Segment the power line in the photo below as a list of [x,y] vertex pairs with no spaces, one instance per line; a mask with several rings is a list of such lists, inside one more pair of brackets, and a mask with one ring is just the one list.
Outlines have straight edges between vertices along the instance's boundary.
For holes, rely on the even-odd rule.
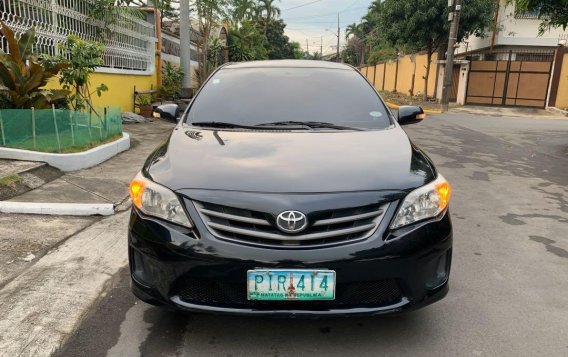
[[343,10],[341,11],[345,11],[350,8],[358,2],[360,0],[356,0],[347,7]]
[[288,8],[284,9],[281,9],[281,11],[287,11],[303,7],[308,6],[322,1],[324,0],[317,0],[313,1],[303,4]]
[[348,8],[344,10],[337,12],[328,13],[320,15],[312,15],[306,16],[296,17],[285,19],[285,21],[289,20],[300,19],[313,18],[317,18],[331,16],[335,16],[339,13],[348,12],[365,8],[368,8],[368,6],[360,6],[362,7],[350,8],[351,9]]

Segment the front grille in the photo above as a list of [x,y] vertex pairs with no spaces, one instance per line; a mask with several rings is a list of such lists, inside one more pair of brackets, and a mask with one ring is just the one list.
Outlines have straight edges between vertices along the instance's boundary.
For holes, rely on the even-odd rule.
[[185,302],[207,305],[265,309],[308,309],[327,308],[378,307],[396,304],[402,300],[402,294],[395,279],[389,279],[377,281],[349,283],[337,281],[335,300],[329,301],[249,301],[247,297],[246,282],[229,284],[211,280],[192,278],[186,278],[176,294]]
[[307,215],[309,226],[299,234],[292,234],[284,233],[277,228],[275,216],[269,213],[219,205],[210,203],[194,201],[195,206],[211,233],[220,238],[237,242],[286,247],[324,246],[352,242],[368,238],[377,228],[388,208],[388,204],[377,204],[359,207],[313,212]]

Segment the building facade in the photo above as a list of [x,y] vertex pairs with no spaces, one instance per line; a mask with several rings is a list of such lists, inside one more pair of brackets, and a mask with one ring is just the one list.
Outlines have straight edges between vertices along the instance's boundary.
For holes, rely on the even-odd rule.
[[[487,32],[485,37],[481,38],[472,36],[459,44],[456,50],[456,62],[453,69],[452,92],[454,101],[460,104],[464,104],[543,108],[568,105],[563,98],[563,83],[568,80],[561,75],[562,67],[568,64],[563,62],[563,55],[568,33],[561,28],[551,29],[539,35],[540,20],[537,13],[519,13],[512,4],[507,4],[506,0],[500,0],[498,9],[495,14],[495,29]],[[441,97],[443,71],[439,71],[437,98]],[[445,61],[440,61],[441,67],[445,66]]]

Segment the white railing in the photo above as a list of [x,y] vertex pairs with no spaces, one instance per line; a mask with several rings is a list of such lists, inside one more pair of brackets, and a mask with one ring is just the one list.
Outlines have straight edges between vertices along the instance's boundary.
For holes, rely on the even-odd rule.
[[[103,21],[94,19],[91,15],[93,5],[96,0],[0,0],[0,19],[19,34],[33,26],[37,31],[35,49],[39,53],[54,55],[58,52],[57,47],[59,43],[64,42],[69,35],[75,35],[85,40],[103,42],[105,46],[104,65],[101,71],[122,72],[152,72],[154,65],[155,28],[153,24],[125,12],[120,14],[113,14],[107,32],[105,28]],[[3,40],[0,46],[6,51],[6,44]]]

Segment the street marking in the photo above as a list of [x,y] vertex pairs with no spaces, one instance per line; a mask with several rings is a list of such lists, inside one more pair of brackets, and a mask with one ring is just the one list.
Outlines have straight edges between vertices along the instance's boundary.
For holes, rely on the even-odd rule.
[[0,201],[0,213],[25,214],[52,215],[85,216],[92,216],[96,215],[105,216],[109,216],[115,213],[113,204],[91,204],[69,203],[58,203],[24,202]]

